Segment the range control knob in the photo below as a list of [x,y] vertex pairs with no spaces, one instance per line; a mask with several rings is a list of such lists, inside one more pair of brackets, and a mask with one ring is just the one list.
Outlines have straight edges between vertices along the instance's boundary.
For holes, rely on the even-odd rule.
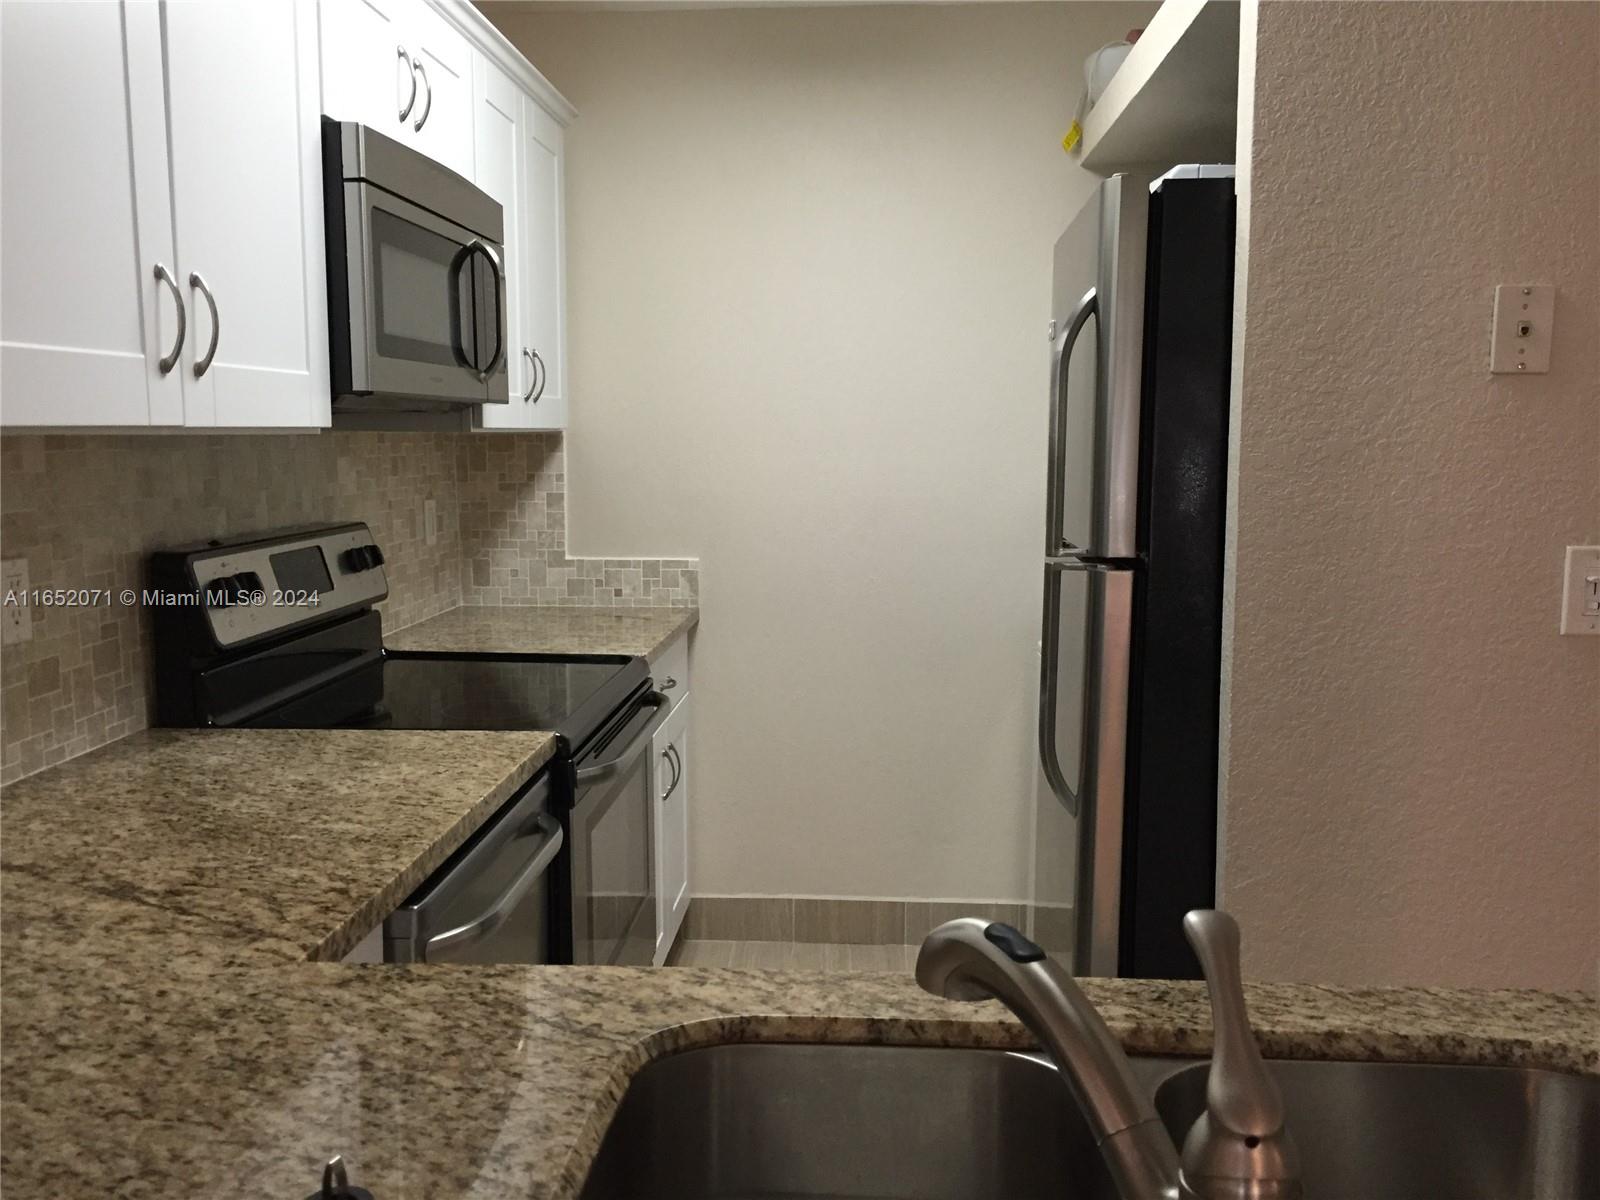
[[385,560],[382,552],[376,544],[368,544],[347,549],[341,556],[341,562],[348,573],[356,573],[371,569],[383,564]]
[[261,589],[260,577],[254,571],[214,578],[204,585],[206,603],[211,608],[229,608],[248,601],[251,595]]

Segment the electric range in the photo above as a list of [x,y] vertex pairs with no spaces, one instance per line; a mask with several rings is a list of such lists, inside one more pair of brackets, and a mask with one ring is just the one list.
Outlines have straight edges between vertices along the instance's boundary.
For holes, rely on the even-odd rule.
[[389,961],[649,963],[655,943],[654,815],[648,779],[649,740],[668,712],[667,701],[653,687],[645,659],[629,656],[404,652],[385,649],[377,603],[388,595],[385,556],[363,523],[278,530],[166,549],[151,556],[149,597],[154,598],[157,721],[167,726],[253,728],[550,731],[557,738],[553,760],[384,923],[381,955]]

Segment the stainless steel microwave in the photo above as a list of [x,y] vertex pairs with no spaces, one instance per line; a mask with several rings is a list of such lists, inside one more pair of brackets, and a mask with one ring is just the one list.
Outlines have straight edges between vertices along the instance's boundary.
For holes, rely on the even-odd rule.
[[506,356],[506,284],[503,259],[504,217],[501,205],[466,180],[414,150],[360,124],[324,118],[322,125],[332,390],[335,412],[434,412],[510,400]]

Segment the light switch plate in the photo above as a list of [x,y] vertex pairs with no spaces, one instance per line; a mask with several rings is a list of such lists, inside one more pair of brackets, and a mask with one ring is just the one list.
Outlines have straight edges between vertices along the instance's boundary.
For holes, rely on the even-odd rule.
[[1600,546],[1567,546],[1566,551],[1560,631],[1562,635],[1600,635]]
[[29,589],[28,565],[25,557],[0,562],[0,643],[13,644],[31,640],[31,610],[27,603],[26,593]]
[[1494,374],[1548,374],[1552,342],[1555,289],[1550,285],[1528,284],[1504,284],[1495,287],[1490,369]]

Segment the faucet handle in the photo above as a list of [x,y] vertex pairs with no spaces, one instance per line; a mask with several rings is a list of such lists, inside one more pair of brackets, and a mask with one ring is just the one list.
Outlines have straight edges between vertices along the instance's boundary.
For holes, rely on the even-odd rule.
[[1219,910],[1193,910],[1186,915],[1183,928],[1207,979],[1214,1031],[1214,1049],[1206,1090],[1207,1109],[1185,1138],[1182,1157],[1184,1184],[1196,1195],[1209,1198],[1270,1197],[1289,1200],[1300,1195],[1298,1151],[1285,1125],[1282,1095],[1266,1067],[1250,1026],[1242,989],[1239,926],[1229,914]]

